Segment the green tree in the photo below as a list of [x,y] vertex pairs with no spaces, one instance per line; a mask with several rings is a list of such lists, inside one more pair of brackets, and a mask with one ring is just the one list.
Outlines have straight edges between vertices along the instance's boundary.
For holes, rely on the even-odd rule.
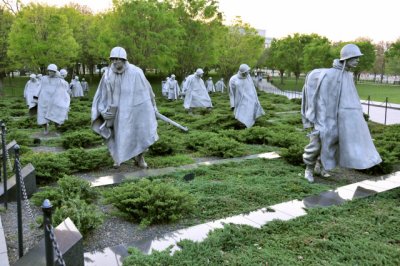
[[326,37],[322,37],[315,35],[311,42],[307,44],[304,48],[303,53],[303,62],[304,72],[307,72],[317,68],[326,68],[331,67],[334,56],[332,53],[330,41]]
[[385,54],[391,44],[388,42],[381,41],[377,44],[375,44],[376,57],[375,62],[373,66],[372,72],[374,75],[374,81],[376,81],[377,74],[378,75],[380,76],[380,83],[382,83],[384,74],[385,74],[385,67],[386,61]]
[[76,60],[78,53],[78,45],[73,36],[72,31],[69,27],[66,16],[62,15],[58,8],[36,4],[30,4],[22,9],[18,14],[12,27],[9,37],[9,46],[8,55],[17,67],[21,68],[26,67],[34,71],[39,71],[43,72],[49,63],[54,63],[60,66],[64,66],[69,65]]
[[354,75],[356,79],[356,81],[358,81],[362,72],[371,72],[373,69],[374,64],[376,57],[375,47],[371,40],[370,39],[360,38],[361,39],[357,39],[354,43],[355,44],[360,48],[361,52],[363,55],[360,59],[358,66],[354,69]]
[[264,51],[264,38],[258,35],[257,31],[248,24],[243,23],[241,20],[237,20],[233,26],[225,27],[218,38],[218,47],[219,51],[218,60],[218,69],[221,75],[226,78],[237,72],[239,65],[244,63],[254,67]]
[[285,39],[273,39],[270,47],[268,50],[266,63],[267,67],[273,70],[278,70],[279,72],[280,77],[281,81],[281,84],[283,84],[283,76],[287,68],[287,63],[286,65],[287,57],[287,46],[285,42]]
[[64,7],[60,9],[60,12],[67,17],[68,23],[72,31],[74,38],[77,42],[79,46],[77,57],[77,61],[73,65],[65,67],[70,67],[69,72],[72,76],[73,73],[80,74],[80,66],[82,66],[83,74],[85,74],[86,66],[88,66],[93,75],[93,69],[96,63],[95,57],[90,53],[89,44],[94,40],[89,38],[94,36],[89,34],[89,29],[91,28],[94,21],[92,12],[87,6],[83,6],[75,3],[70,3],[69,5]]
[[400,39],[398,39],[398,40],[390,45],[388,50],[385,52],[386,70],[388,74],[391,74],[396,76],[400,75]]
[[[304,53],[307,46],[314,40],[318,45],[318,42],[326,42],[328,41],[316,34],[309,34],[311,35],[295,33],[293,36],[290,35],[284,39],[284,49],[286,50],[285,57],[285,63],[287,71],[293,72],[296,78],[296,84],[300,75],[300,74],[305,72],[304,58]],[[322,58],[316,60],[322,60],[324,64],[326,59],[323,55]],[[326,47],[320,47],[323,53]],[[311,46],[310,49],[314,48],[314,52],[316,47]]]
[[[101,37],[108,46],[108,54],[113,46],[123,46],[127,51],[128,55],[128,59],[145,70],[151,68],[163,71],[169,71],[178,65],[177,56],[183,34],[182,28],[179,24],[170,4],[167,2],[160,2],[156,0],[130,0],[126,1],[114,1],[114,10],[112,14],[108,14],[102,18],[103,28]],[[103,47],[102,49],[105,58],[107,55]]]
[[2,88],[3,80],[6,75],[7,72],[11,70],[11,66],[9,60],[7,56],[8,44],[8,37],[14,20],[14,16],[8,11],[0,7],[0,91]]
[[193,73],[195,69],[200,67],[205,68],[206,71],[217,63],[217,56],[216,39],[220,33],[222,22],[222,16],[218,11],[218,3],[213,0],[172,0],[171,2],[173,6],[180,25],[184,28],[184,34],[178,55],[179,66],[178,64],[176,71],[180,76],[185,76],[190,73]]

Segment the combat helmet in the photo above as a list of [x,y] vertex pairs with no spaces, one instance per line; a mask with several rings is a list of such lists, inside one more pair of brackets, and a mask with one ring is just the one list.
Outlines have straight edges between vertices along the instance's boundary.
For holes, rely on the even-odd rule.
[[354,44],[347,44],[341,49],[340,54],[340,61],[346,60],[355,57],[359,57],[363,55],[360,50],[358,46]]
[[110,60],[112,58],[118,58],[122,59],[127,60],[127,54],[124,48],[120,47],[115,47],[111,50],[110,54],[110,58],[109,56]]

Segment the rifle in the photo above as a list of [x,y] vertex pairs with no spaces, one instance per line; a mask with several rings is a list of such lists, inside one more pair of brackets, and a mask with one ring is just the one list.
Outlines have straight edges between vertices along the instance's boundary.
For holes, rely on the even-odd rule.
[[156,117],[176,127],[177,127],[182,130],[186,132],[188,132],[188,128],[181,125],[167,117],[163,115],[158,112],[155,112]]

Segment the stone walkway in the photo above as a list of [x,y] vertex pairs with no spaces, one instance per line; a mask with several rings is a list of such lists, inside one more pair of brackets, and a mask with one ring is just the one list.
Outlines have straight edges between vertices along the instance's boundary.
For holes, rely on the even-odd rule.
[[218,159],[201,162],[177,167],[171,167],[156,169],[144,169],[132,172],[121,174],[123,173],[119,173],[112,175],[98,177],[96,176],[82,176],[82,178],[90,182],[93,187],[111,185],[120,183],[124,180],[128,179],[132,179],[144,177],[156,176],[163,175],[175,172],[181,170],[188,170],[198,168],[199,166],[208,165],[220,164],[232,162],[238,162],[243,160],[252,159],[262,158],[267,159],[273,159],[281,157],[277,153],[274,152],[264,153],[235,158],[225,159]]

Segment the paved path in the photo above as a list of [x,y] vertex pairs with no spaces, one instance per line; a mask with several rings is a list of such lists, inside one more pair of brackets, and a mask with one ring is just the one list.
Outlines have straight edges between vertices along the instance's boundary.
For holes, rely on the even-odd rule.
[[90,182],[93,187],[104,186],[116,184],[120,183],[127,179],[132,179],[144,177],[155,176],[163,175],[181,170],[188,170],[198,168],[199,166],[219,164],[227,163],[232,162],[237,162],[250,159],[264,158],[265,159],[273,159],[281,157],[277,153],[273,152],[267,152],[269,153],[264,153],[235,158],[223,159],[218,159],[201,162],[177,167],[171,167],[156,169],[143,169],[131,172],[125,173],[119,173],[111,175],[103,176],[82,176],[82,178]]

